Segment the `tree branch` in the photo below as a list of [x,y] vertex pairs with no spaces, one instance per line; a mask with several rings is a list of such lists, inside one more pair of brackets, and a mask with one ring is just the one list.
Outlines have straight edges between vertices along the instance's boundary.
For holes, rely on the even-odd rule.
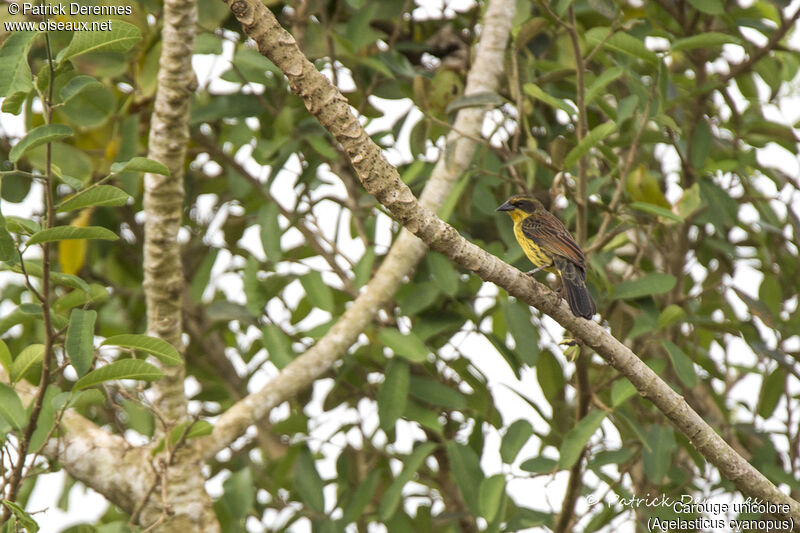
[[798,7],[792,15],[786,20],[781,13],[781,24],[775,31],[771,33],[766,44],[756,49],[750,53],[747,59],[735,65],[732,65],[728,74],[722,77],[722,82],[725,83],[745,72],[753,68],[756,63],[777,46],[780,41],[793,26],[800,16],[800,7]]
[[[213,435],[196,443],[208,458],[225,447],[273,408],[307,387],[318,377],[328,370],[356,341],[373,319],[376,312],[390,301],[406,276],[410,274],[427,251],[426,245],[407,231],[403,230],[375,275],[360,295],[325,336],[304,354],[291,363],[275,378],[258,391],[241,400],[222,415],[215,425]],[[420,199],[427,208],[434,210],[441,206],[458,177],[470,166],[480,134],[484,109],[466,108],[459,111],[454,126],[446,141],[447,156],[443,155],[435,167]],[[503,59],[514,10],[514,3],[507,0],[492,0],[484,18],[484,30],[476,55],[475,63],[468,74],[465,95],[496,91],[502,71]],[[367,136],[357,123],[351,126],[353,132]],[[279,38],[293,43],[292,36],[284,31]],[[346,107],[346,100],[334,88],[334,93]],[[299,60],[306,61],[298,49],[294,47]],[[263,12],[259,10],[257,20],[264,22]],[[231,8],[236,14],[238,3],[232,2]],[[244,24],[245,31],[251,36],[249,25]],[[274,29],[281,29],[273,17]],[[248,13],[247,3],[241,6]]]
[[[800,504],[779,490],[765,477],[740,456],[667,384],[629,349],[596,323],[574,316],[560,296],[509,265],[463,238],[456,229],[439,219],[434,212],[416,200],[412,192],[402,181],[396,169],[385,160],[379,147],[372,141],[352,114],[346,100],[300,52],[290,34],[283,30],[271,12],[258,0],[229,0],[230,8],[242,25],[247,35],[257,43],[259,50],[284,72],[292,89],[303,99],[307,108],[344,148],[363,186],[387,208],[395,219],[435,250],[488,281],[506,289],[509,293],[547,314],[593,349],[611,365],[631,381],[641,395],[651,400],[704,457],[718,468],[723,476],[733,482],[742,493],[788,507],[786,515],[800,523]],[[245,416],[263,415],[267,410],[247,398],[244,408],[252,406],[254,411]],[[218,446],[220,435],[215,427]],[[305,375],[314,370],[305,368]],[[266,396],[276,397],[268,390]]]
[[[144,289],[147,307],[147,332],[168,342],[183,352],[183,326],[182,322],[184,283],[178,232],[182,224],[184,191],[183,184],[187,145],[189,138],[189,100],[197,85],[192,65],[197,9],[195,0],[166,0],[164,4],[161,54],[159,64],[157,87],[148,145],[148,157],[164,164],[171,171],[169,176],[147,173],[144,179],[145,240],[144,245]],[[140,525],[159,531],[219,531],[219,526],[205,488],[200,456],[183,446],[161,473],[161,497],[151,497],[149,488],[136,502]],[[155,407],[164,420],[156,435],[166,435],[177,424],[187,418],[187,402],[184,392],[185,369],[183,365],[168,366],[160,365],[165,376],[153,385]]]
[[[152,479],[148,474],[150,468],[144,468],[148,461],[149,450],[142,448],[134,448],[122,437],[109,433],[76,412],[68,409],[64,412],[59,425],[61,431],[57,438],[48,439],[41,452],[52,461],[58,462],[72,477],[100,493],[110,501],[128,513],[132,512],[136,501],[141,498]],[[33,402],[37,393],[36,388],[23,380],[16,385],[15,389],[25,404]],[[8,377],[4,370],[0,367],[0,381],[6,381]]]

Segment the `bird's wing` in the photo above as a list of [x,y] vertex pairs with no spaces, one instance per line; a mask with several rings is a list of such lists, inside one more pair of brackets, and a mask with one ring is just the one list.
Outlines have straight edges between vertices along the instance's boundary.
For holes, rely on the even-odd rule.
[[546,211],[528,217],[522,221],[522,231],[524,235],[531,239],[548,254],[561,256],[571,261],[580,267],[585,269],[584,255],[575,241],[563,224],[553,215]]

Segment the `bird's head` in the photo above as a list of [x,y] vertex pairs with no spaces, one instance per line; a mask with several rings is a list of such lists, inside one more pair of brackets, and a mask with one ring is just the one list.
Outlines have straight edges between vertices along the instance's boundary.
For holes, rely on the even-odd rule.
[[544,208],[540,201],[533,197],[528,195],[514,195],[507,200],[507,201],[497,208],[497,211],[503,211],[507,212],[515,222],[528,216],[540,210],[544,210]]

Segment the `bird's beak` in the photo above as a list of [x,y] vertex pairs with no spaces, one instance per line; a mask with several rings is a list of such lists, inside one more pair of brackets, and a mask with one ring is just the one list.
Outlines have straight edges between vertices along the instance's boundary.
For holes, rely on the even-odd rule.
[[511,211],[516,208],[512,205],[508,202],[505,202],[496,209],[496,211]]

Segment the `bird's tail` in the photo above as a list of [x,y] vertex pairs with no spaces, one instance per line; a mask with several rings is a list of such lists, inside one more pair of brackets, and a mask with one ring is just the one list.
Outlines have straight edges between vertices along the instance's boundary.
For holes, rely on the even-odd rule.
[[567,301],[572,312],[576,316],[591,319],[596,312],[596,306],[585,284],[585,271],[570,261],[564,260],[562,264],[557,264],[556,266],[560,272]]

